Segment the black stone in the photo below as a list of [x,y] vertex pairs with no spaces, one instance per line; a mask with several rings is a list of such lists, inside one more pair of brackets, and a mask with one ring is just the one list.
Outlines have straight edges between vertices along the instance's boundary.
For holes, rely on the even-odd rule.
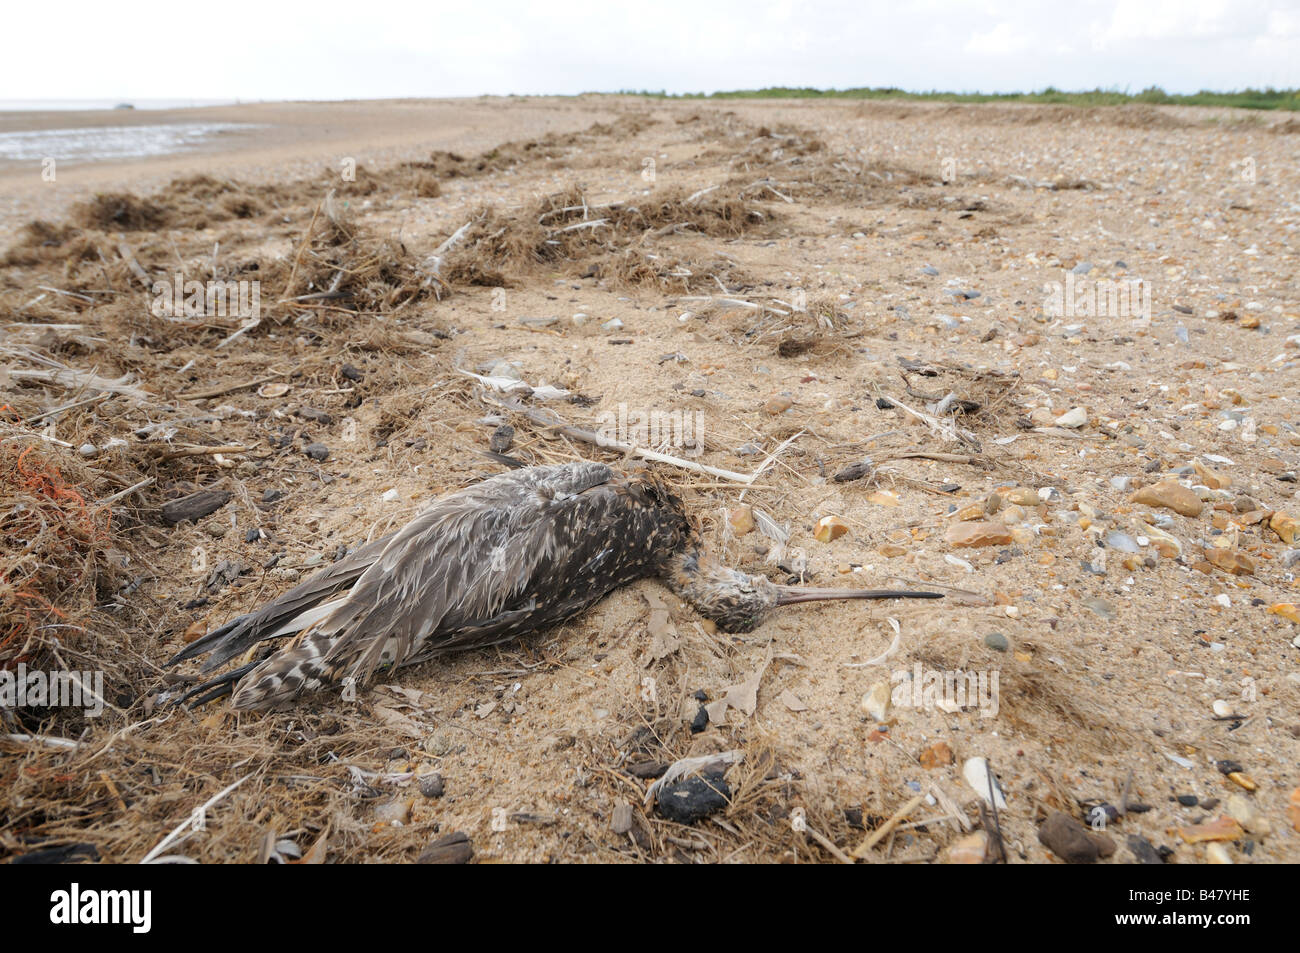
[[681,779],[660,789],[656,798],[656,812],[665,819],[684,824],[689,824],[725,808],[731,796],[731,790],[723,778],[725,771],[715,770],[704,774]]
[[1127,846],[1138,864],[1164,864],[1164,858],[1159,850],[1143,837],[1136,835],[1129,835],[1127,839]]
[[706,709],[701,706],[698,710],[690,726],[691,733],[700,733],[706,730],[709,724],[709,715]]
[[310,458],[321,463],[328,458],[330,454],[329,448],[320,443],[311,443],[304,449],[304,453]]

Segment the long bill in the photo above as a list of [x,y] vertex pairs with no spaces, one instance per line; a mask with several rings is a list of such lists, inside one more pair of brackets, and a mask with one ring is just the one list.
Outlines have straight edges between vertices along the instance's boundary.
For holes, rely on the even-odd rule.
[[922,591],[851,589],[782,586],[778,586],[777,606],[824,600],[921,598],[926,599],[943,598],[943,593]]

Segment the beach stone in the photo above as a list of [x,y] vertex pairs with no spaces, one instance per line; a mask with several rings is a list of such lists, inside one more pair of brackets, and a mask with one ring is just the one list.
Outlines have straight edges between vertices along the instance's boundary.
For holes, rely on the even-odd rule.
[[1165,861],[1159,850],[1146,839],[1137,835],[1128,835],[1126,842],[1130,851],[1138,864],[1161,864]]
[[1013,541],[1012,533],[1002,522],[961,522],[951,525],[945,533],[945,539],[951,546],[962,548],[1010,545]]
[[310,443],[304,449],[305,455],[318,462],[323,462],[329,457],[330,451],[328,447],[321,443]]
[[441,798],[445,791],[445,782],[443,776],[439,773],[435,773],[420,777],[418,786],[421,794],[425,797],[431,799]]
[[426,864],[454,865],[467,863],[473,856],[472,842],[464,832],[454,832],[427,845],[417,858],[417,863]]
[[1072,429],[1078,429],[1083,427],[1087,424],[1089,419],[1086,410],[1080,407],[1075,407],[1063,414],[1055,420],[1055,426]]
[[1141,489],[1130,498],[1131,502],[1149,506],[1171,509],[1186,517],[1198,517],[1204,508],[1204,502],[1191,490],[1174,481],[1164,481]]
[[663,818],[682,824],[691,824],[726,807],[731,796],[731,791],[724,778],[725,771],[716,770],[678,780],[660,789],[656,797],[655,811]]
[[1038,828],[1038,840],[1048,849],[1069,864],[1087,864],[1095,862],[1102,854],[1101,846],[1090,836],[1086,828],[1071,816],[1056,810]]
[[1006,636],[1001,633],[993,632],[985,636],[984,641],[985,645],[991,649],[1001,652],[1007,651],[1009,647],[1009,641]]
[[954,755],[952,749],[946,742],[941,741],[935,743],[923,751],[919,757],[920,764],[925,768],[931,770],[951,765],[954,761]]
[[1294,544],[1300,531],[1300,521],[1284,512],[1279,511],[1274,513],[1269,522],[1269,526],[1281,539],[1287,545]]
[[743,536],[753,531],[755,527],[755,522],[752,507],[746,504],[728,510],[727,519],[732,531],[737,536]]

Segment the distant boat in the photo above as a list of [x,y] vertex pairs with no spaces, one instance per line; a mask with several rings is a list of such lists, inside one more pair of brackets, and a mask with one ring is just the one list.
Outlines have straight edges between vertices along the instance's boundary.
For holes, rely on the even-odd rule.
[[113,108],[117,110],[134,110],[135,108],[134,104],[124,102],[116,105]]

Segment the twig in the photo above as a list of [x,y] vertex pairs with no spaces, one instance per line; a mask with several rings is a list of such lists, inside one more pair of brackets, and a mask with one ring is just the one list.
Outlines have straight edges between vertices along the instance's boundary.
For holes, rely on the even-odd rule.
[[916,795],[897,811],[867,838],[852,852],[854,857],[860,859],[866,856],[875,845],[892,831],[895,827],[924,801],[924,795]]
[[177,395],[180,399],[193,400],[207,399],[246,389],[270,382],[285,375],[279,372],[258,379],[229,385],[225,385],[204,391],[185,393]]
[[813,828],[805,823],[804,828],[805,832],[809,835],[834,856],[842,863],[851,865],[855,863],[853,859],[836,846],[833,842]]
[[215,795],[193,812],[179,825],[174,829],[140,861],[141,865],[149,863],[182,835],[186,828],[193,824],[196,814],[200,816],[254,775],[249,774],[230,785]]
[[481,399],[488,400],[510,410],[523,414],[535,423],[553,430],[572,439],[637,456],[650,461],[668,464],[691,472],[702,473],[748,485],[752,484],[762,472],[762,468],[750,474],[744,474],[691,461],[606,438],[596,433],[569,425],[557,416],[524,406],[516,401],[502,398],[487,398],[485,394]]
[[155,482],[155,477],[149,477],[94,504],[98,507],[108,506]]
[[169,451],[161,454],[161,460],[165,461],[185,457],[218,454],[226,454],[245,453],[256,449],[256,445],[245,446],[239,445],[227,445],[223,446],[191,446]]

